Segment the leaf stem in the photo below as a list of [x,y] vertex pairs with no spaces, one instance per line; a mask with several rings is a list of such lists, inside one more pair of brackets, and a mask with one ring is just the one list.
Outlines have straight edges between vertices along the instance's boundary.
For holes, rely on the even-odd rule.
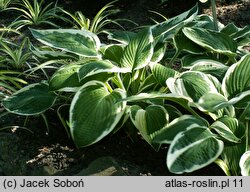
[[50,132],[49,124],[47,118],[44,113],[41,113],[41,117],[43,118],[45,125],[47,129],[47,134],[51,133]]
[[117,82],[119,86],[119,88],[120,88],[126,91],[126,89],[123,84],[120,74],[121,73],[117,73],[116,78],[117,76]]
[[25,118],[23,127],[26,127],[28,120],[29,117],[27,115]]
[[249,143],[249,132],[250,134],[249,130],[250,126],[249,125],[249,121],[246,121],[246,128],[245,132],[246,140],[246,150],[245,148],[246,151],[250,150]]
[[113,91],[112,87],[110,86],[108,82],[105,83],[105,84],[108,89],[111,94]]
[[219,31],[218,27],[218,23],[216,9],[216,0],[211,0],[212,12],[214,23],[214,27],[216,31]]
[[220,159],[216,159],[214,162],[221,168],[226,175],[227,176],[231,176],[230,170],[229,169],[227,165],[224,161]]
[[138,89],[141,81],[141,77],[145,68],[138,70],[133,72],[132,75],[131,91],[133,95],[136,95],[137,94],[139,90]]
[[250,108],[250,104],[249,102],[246,108],[245,108],[243,112],[239,118],[240,121],[244,122],[245,118],[247,114],[248,112],[249,114]]
[[170,67],[172,67],[174,63],[174,62],[178,56],[179,56],[180,52],[181,51],[177,50],[173,57],[167,65]]

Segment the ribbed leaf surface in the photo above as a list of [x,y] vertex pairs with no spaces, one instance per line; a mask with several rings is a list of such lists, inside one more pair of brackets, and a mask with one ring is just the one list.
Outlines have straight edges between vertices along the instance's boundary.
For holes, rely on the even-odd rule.
[[225,34],[218,32],[204,29],[200,28],[192,27],[194,28],[188,28],[186,27],[182,30],[185,35],[191,40],[202,47],[209,50],[209,51],[213,51],[217,53],[224,54],[230,57],[234,57],[236,54],[237,46],[236,42],[232,38]]
[[152,135],[156,132],[163,128],[168,122],[168,114],[165,108],[161,106],[157,105],[152,105],[148,106],[145,110],[140,107],[136,105],[135,105],[131,107],[131,109],[130,118],[135,126],[140,132],[143,137],[155,150],[159,150],[159,144],[153,144],[152,141]]
[[223,142],[215,138],[212,132],[208,128],[204,127],[195,127],[186,131],[179,133],[172,142],[168,151],[167,160],[167,165],[169,170],[174,173],[179,174],[186,172],[191,172],[204,167],[208,165],[217,159],[223,150]]
[[97,142],[110,133],[115,127],[118,123],[122,116],[125,110],[126,105],[126,101],[120,102],[116,102],[126,97],[125,92],[119,89],[117,89],[110,93],[102,82],[96,81],[90,81],[80,88],[74,97],[71,104],[70,109],[70,129],[72,137],[75,143],[78,147],[82,147],[87,146],[93,144]]
[[132,71],[143,68],[144,67],[149,64],[150,61],[153,55],[153,39],[152,32],[150,28],[141,31],[131,40],[125,49],[123,55],[121,59],[121,67],[129,68]]

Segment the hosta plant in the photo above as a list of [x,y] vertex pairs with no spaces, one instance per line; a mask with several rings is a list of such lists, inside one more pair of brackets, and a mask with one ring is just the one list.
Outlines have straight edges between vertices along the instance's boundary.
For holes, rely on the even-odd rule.
[[[249,29],[241,29],[228,26],[224,28],[220,32],[213,30],[213,21],[207,16],[197,16],[198,12],[197,5],[190,10],[166,21],[142,29],[136,33],[123,31],[109,34],[109,38],[117,42],[106,45],[101,43],[97,35],[85,30],[66,29],[48,30],[31,30],[33,36],[45,45],[79,56],[79,61],[71,62],[59,68],[48,81],[32,84],[15,93],[2,101],[3,106],[10,112],[21,115],[35,115],[57,106],[57,112],[59,117],[74,141],[77,147],[83,147],[91,145],[99,141],[109,134],[117,131],[122,127],[126,126],[126,122],[130,120],[134,125],[148,144],[157,151],[162,145],[169,144],[166,162],[168,169],[172,172],[177,174],[194,171],[215,162],[221,166],[227,175],[234,174],[247,173],[249,156],[244,154],[248,149],[249,91],[249,60],[250,54],[245,52],[242,48],[248,40]],[[168,43],[176,53],[170,57],[171,62],[176,61],[182,61],[184,72],[177,71],[164,65],[169,56]],[[69,116],[65,118],[62,112],[64,108],[68,109]]]

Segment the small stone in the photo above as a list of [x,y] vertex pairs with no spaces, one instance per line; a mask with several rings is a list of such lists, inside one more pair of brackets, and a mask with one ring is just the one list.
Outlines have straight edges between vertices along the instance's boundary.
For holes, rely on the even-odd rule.
[[88,167],[89,168],[84,169],[76,175],[79,176],[125,176],[126,174],[122,168],[116,161],[114,158],[107,156],[106,157],[102,157],[97,159],[91,163]]

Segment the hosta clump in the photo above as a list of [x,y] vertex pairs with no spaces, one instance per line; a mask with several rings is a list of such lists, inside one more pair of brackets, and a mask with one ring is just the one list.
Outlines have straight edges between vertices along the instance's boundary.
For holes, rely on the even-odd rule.
[[[239,166],[240,157],[246,152],[248,144],[249,94],[249,55],[241,48],[246,44],[249,33],[246,29],[233,28],[229,26],[223,27],[220,32],[213,30],[211,17],[205,16],[197,16],[198,12],[197,5],[190,10],[168,20],[140,30],[136,33],[126,31],[110,33],[108,37],[118,43],[102,45],[97,35],[88,31],[68,29],[46,30],[31,30],[35,38],[44,44],[79,58],[77,62],[71,62],[59,68],[48,81],[29,86],[2,101],[3,105],[8,111],[18,114],[29,115],[42,113],[48,108],[58,106],[58,115],[65,126],[69,126],[69,132],[77,147],[88,146],[97,142],[109,134],[118,130],[130,119],[141,135],[156,151],[164,144],[170,144],[167,156],[166,163],[170,171],[177,173],[191,172],[206,166],[213,162],[217,162],[227,174],[239,174],[241,168],[244,175],[248,170],[248,156],[244,155]],[[184,72],[177,71],[165,66],[165,62],[173,62],[177,60],[181,61]],[[65,105],[59,105],[63,99],[69,106],[69,116],[64,120],[61,110]],[[41,98],[32,96],[33,92],[40,93],[40,97],[48,98],[46,102],[37,102],[34,112],[32,102]],[[166,45],[173,46],[175,53],[172,59],[168,57],[169,50]],[[13,102],[19,98],[17,107]]]

